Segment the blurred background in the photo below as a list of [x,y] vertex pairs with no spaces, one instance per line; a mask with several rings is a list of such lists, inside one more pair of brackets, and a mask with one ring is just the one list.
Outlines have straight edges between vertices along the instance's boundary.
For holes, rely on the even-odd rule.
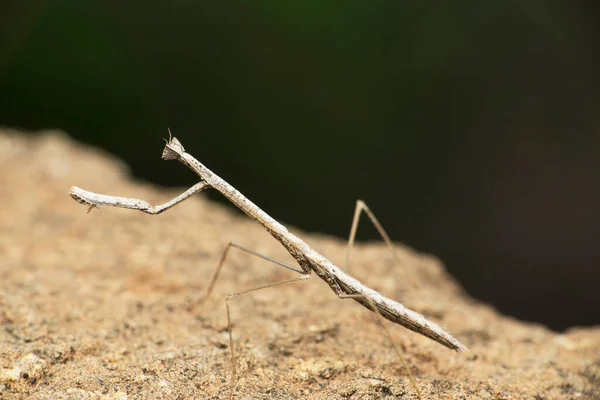
[[[135,177],[166,186],[191,186],[196,176],[177,164],[159,160],[168,126],[195,156],[284,224],[347,238],[356,199],[365,200],[394,240],[439,256],[470,294],[517,318],[540,322],[556,330],[600,322],[600,2],[536,0],[492,2],[312,1],[111,1],[95,2],[11,0],[0,3],[0,125],[30,130],[59,128],[81,141],[105,148],[129,164]],[[358,238],[379,241],[374,229],[363,219]]]

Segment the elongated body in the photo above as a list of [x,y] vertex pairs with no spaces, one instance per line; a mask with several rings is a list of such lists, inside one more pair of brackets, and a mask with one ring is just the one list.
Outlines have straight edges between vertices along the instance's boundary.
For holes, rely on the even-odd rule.
[[247,215],[256,221],[281,243],[297,262],[306,276],[314,272],[329,285],[332,290],[340,297],[351,297],[371,311],[373,306],[377,308],[378,313],[385,318],[423,335],[453,350],[460,351],[468,350],[465,346],[438,325],[428,320],[422,315],[405,307],[400,303],[385,297],[376,291],[367,287],[343,271],[326,258],[311,248],[302,240],[290,232],[281,224],[272,218],[233,187],[185,151],[180,142],[175,138],[171,138],[167,143],[162,155],[163,159],[177,159],[197,173],[203,180],[182,194],[164,205],[155,207],[141,200],[95,194],[76,187],[71,188],[70,194],[76,200],[91,207],[108,205],[140,210],[152,214],[157,214],[188,198],[192,195],[209,187],[216,189],[224,196]]

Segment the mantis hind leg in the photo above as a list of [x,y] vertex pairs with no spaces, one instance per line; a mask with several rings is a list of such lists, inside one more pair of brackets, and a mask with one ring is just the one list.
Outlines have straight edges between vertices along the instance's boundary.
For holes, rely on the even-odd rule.
[[[401,258],[397,250],[389,236],[377,218],[364,201],[359,199],[357,200],[346,250],[344,261],[342,268],[347,274],[348,272],[351,252],[354,245],[361,214],[364,212],[375,227],[380,235],[383,239],[387,247],[390,251],[396,263],[401,265],[402,261]],[[417,286],[413,279],[405,276],[405,281],[407,281],[411,287],[415,287]]]
[[399,348],[393,338],[388,328],[386,327],[385,322],[383,317],[371,299],[361,294],[347,294],[340,292],[341,293],[336,293],[340,299],[352,299],[361,298],[365,299],[369,303],[371,310],[377,314],[379,322],[381,326],[385,332],[393,346],[396,353],[401,362],[402,366],[408,375],[411,383],[418,396],[419,399],[422,400],[422,397],[420,389],[413,376]]

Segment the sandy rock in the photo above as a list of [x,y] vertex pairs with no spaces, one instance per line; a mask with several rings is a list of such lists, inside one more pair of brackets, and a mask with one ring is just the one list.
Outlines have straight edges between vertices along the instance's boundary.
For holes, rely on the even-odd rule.
[[[238,251],[232,251],[211,299],[199,302],[227,242],[232,240],[282,261],[294,263],[279,244],[248,219],[206,199],[202,194],[166,213],[154,217],[127,210],[103,208],[89,213],[67,195],[72,184],[98,192],[140,198],[157,205],[178,193],[128,179],[124,164],[101,152],[75,143],[57,131],[31,137],[6,129],[0,132],[0,395],[1,399],[126,399],[227,398],[231,374],[224,294],[293,277],[293,273]],[[398,325],[389,327],[426,399],[600,399],[600,328],[574,328],[559,334],[541,326],[512,319],[469,297],[447,273],[439,260],[397,244],[401,262],[398,266],[382,243],[359,244],[353,253],[351,273],[371,287],[438,322],[472,350],[459,355]],[[375,315],[352,301],[341,301],[315,276],[306,283],[265,290],[231,300],[238,376],[235,392],[236,399],[416,399],[416,395]],[[338,264],[343,260],[345,242],[333,238],[296,232],[316,249]]]

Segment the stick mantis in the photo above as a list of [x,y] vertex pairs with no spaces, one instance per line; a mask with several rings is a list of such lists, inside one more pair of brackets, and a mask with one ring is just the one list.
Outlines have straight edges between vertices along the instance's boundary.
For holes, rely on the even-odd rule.
[[[166,144],[162,154],[163,160],[177,160],[193,170],[202,180],[168,202],[154,207],[144,200],[98,194],[75,187],[70,188],[70,194],[73,199],[89,207],[88,212],[99,206],[111,206],[137,210],[153,215],[163,212],[207,188],[214,188],[248,216],[259,224],[280,243],[298,263],[299,268],[274,260],[245,248],[238,244],[230,242],[222,256],[205,294],[205,300],[212,292],[230,248],[237,248],[299,273],[300,277],[270,284],[251,289],[228,294],[225,299],[226,304],[232,373],[230,396],[232,398],[237,377],[236,370],[229,301],[233,297],[262,289],[290,284],[307,280],[313,272],[327,283],[327,284],[340,299],[352,299],[378,315],[380,322],[390,339],[420,399],[420,391],[390,333],[383,322],[383,318],[398,324],[427,337],[454,351],[467,351],[467,347],[438,325],[428,320],[422,315],[364,285],[309,246],[262,210],[232,186],[209,169],[186,151],[177,138],[172,137],[169,130],[170,137]],[[383,237],[389,247],[393,250],[392,242],[366,204],[359,200],[356,207],[345,262],[347,266],[361,210],[367,214]]]

